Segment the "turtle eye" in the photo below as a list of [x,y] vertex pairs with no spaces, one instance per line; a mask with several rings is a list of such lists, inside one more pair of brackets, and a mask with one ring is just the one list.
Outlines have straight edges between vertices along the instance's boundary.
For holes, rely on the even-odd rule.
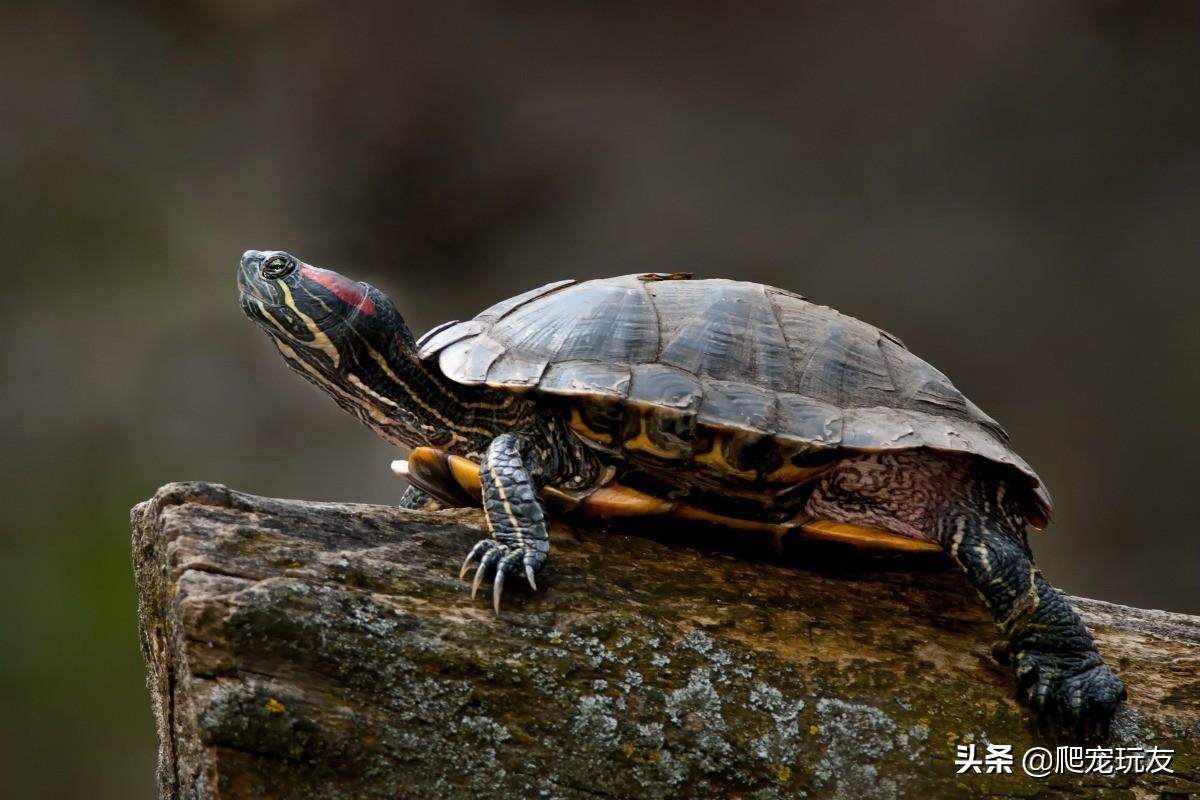
[[285,256],[275,256],[266,260],[262,267],[262,276],[269,279],[279,278],[289,274],[295,267],[295,262],[292,258]]

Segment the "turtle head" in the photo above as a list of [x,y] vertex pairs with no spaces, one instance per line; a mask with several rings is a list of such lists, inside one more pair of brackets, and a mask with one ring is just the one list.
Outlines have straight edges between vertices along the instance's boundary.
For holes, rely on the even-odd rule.
[[280,345],[312,355],[318,361],[335,368],[344,360],[356,361],[370,350],[389,357],[394,348],[412,344],[411,335],[391,301],[379,290],[365,283],[354,281],[336,272],[311,266],[283,251],[247,250],[239,263],[238,280],[242,310]]
[[245,314],[267,333],[291,368],[326,392],[336,402],[389,441],[402,445],[429,442],[432,427],[408,401],[421,372],[415,361],[412,335],[387,296],[368,284],[352,280],[336,272],[307,265],[286,252],[248,250],[241,258],[238,273],[241,306]]

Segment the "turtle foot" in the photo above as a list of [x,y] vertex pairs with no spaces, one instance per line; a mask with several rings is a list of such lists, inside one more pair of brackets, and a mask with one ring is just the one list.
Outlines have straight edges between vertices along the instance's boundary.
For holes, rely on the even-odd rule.
[[437,511],[447,507],[428,494],[410,485],[404,493],[398,505],[400,509],[422,511]]
[[472,585],[472,599],[474,599],[483,581],[490,573],[493,577],[493,604],[495,613],[499,614],[503,587],[508,576],[523,574],[532,589],[536,591],[537,587],[534,575],[544,559],[545,555],[521,546],[509,546],[493,539],[485,539],[478,542],[467,555],[460,572],[460,579],[466,576],[472,564],[478,561]]
[[1018,699],[1032,707],[1041,726],[1054,721],[1071,731],[1081,740],[1107,737],[1111,721],[1119,703],[1127,698],[1125,686],[1095,650],[1063,653],[1028,650],[1016,653]]

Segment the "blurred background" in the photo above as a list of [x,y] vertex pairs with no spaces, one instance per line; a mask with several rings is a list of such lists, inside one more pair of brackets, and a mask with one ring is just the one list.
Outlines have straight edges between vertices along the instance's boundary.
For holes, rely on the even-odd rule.
[[1200,4],[1135,2],[869,3],[796,2],[756,4],[754,15],[720,3],[354,3],[226,0],[154,4],[7,2],[0,6],[0,260],[4,273],[2,410],[4,516],[0,550],[0,771],[10,797],[152,797],[153,727],[138,651],[127,510],[168,480],[203,479],[266,495],[390,503],[401,493],[386,465],[396,454],[293,373],[238,309],[233,270],[244,248],[283,248],[388,290],[417,332],[551,279],[677,270],[778,284],[893,331],[1004,425],[1056,495],[1058,523],[1034,543],[1044,570],[1063,590],[1116,602],[1200,614],[1197,534],[1200,188]]

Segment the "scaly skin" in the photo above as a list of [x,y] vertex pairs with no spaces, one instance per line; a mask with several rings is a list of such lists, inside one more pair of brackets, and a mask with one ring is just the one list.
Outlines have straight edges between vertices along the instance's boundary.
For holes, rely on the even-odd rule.
[[548,484],[567,489],[576,489],[593,485],[600,472],[599,462],[586,446],[569,433],[562,421],[552,416],[543,423],[535,424],[525,433],[504,433],[492,439],[484,454],[480,468],[483,501],[490,537],[477,543],[465,559],[460,574],[463,578],[473,561],[479,560],[472,586],[472,598],[488,573],[493,575],[493,607],[498,614],[503,586],[508,575],[524,574],[531,588],[536,589],[535,573],[541,569],[549,552],[547,515],[540,494],[541,487]]
[[472,562],[479,561],[471,591],[473,598],[487,572],[494,571],[493,602],[495,611],[499,613],[501,591],[507,575],[523,570],[530,586],[536,589],[535,573],[543,564],[549,551],[548,525],[544,508],[538,494],[538,486],[533,476],[540,461],[535,449],[525,438],[512,434],[504,434],[493,440],[484,456],[480,471],[490,538],[478,542],[465,559],[460,575],[464,577]]
[[410,510],[424,510],[429,511],[438,510],[443,507],[439,502],[425,492],[415,487],[410,485],[405,491],[398,504],[399,508]]

